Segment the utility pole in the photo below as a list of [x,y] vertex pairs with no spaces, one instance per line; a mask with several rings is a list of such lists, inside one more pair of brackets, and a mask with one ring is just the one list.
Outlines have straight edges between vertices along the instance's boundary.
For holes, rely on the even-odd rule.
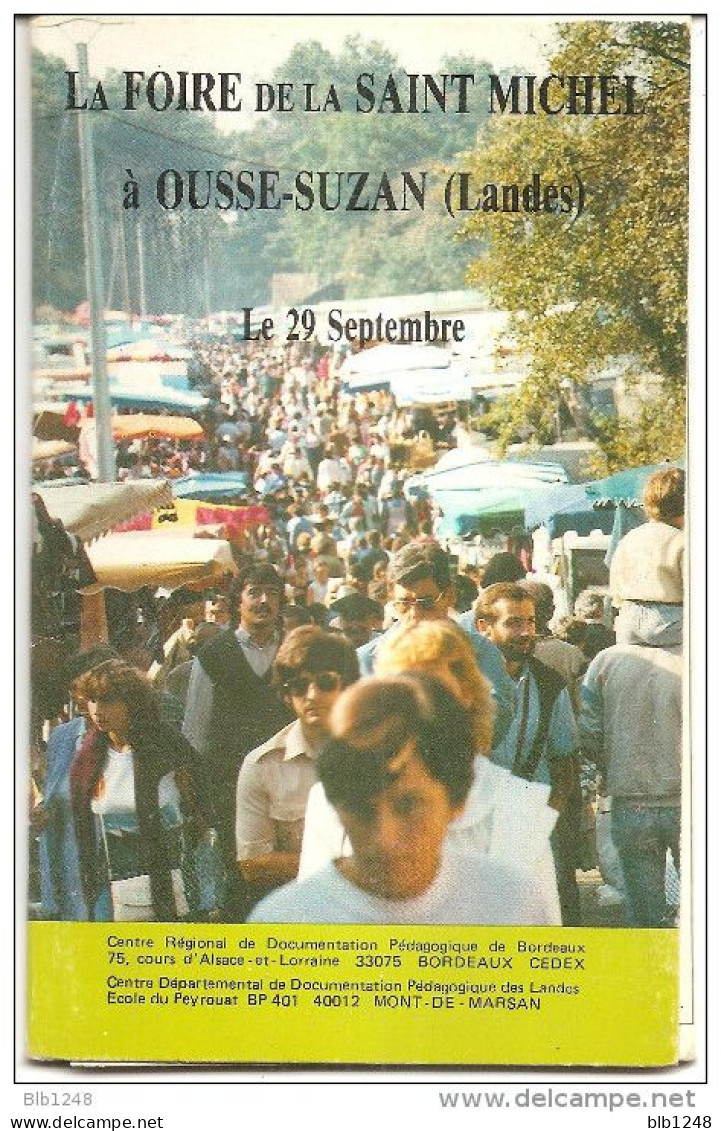
[[108,310],[113,310],[114,284],[114,280],[116,272],[117,260],[118,238],[117,230],[113,226],[112,233],[111,258],[111,264],[107,288],[107,295],[106,306]]
[[[115,456],[112,434],[112,419],[107,366],[107,349],[104,318],[102,261],[100,243],[97,184],[92,135],[92,111],[78,111],[78,121],[81,168],[86,277],[91,326],[91,356],[95,429],[97,440],[97,453],[98,481],[112,483],[116,479]],[[89,83],[87,43],[77,43],[77,59],[81,88],[87,96]]]
[[147,314],[147,304],[145,284],[144,251],[142,224],[141,218],[138,215],[136,218],[136,233],[137,257],[139,284],[139,302],[141,319],[145,318]]
[[123,297],[124,309],[128,319],[128,326],[132,329],[134,322],[133,308],[131,299],[130,282],[127,248],[126,227],[122,207],[119,214],[120,248],[121,271],[123,286]]
[[209,252],[207,244],[204,253],[204,296],[206,312],[206,317],[210,322],[211,312],[211,290],[210,271]]

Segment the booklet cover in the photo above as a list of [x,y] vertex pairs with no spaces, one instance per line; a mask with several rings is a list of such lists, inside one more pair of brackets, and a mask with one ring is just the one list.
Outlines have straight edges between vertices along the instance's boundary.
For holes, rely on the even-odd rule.
[[[692,22],[685,18],[196,16],[37,17],[30,20],[32,139],[32,652],[26,1046],[29,1059],[112,1064],[668,1066],[693,1057],[689,730],[684,714],[684,499]],[[443,685],[405,676],[429,622],[464,640],[494,690],[495,722],[484,680],[467,691],[460,654]],[[461,790],[445,767],[459,746],[457,710],[485,740]],[[392,719],[406,737],[386,756]],[[320,659],[302,633],[325,632]],[[400,668],[403,633],[416,634]],[[276,891],[300,869],[301,886]]]

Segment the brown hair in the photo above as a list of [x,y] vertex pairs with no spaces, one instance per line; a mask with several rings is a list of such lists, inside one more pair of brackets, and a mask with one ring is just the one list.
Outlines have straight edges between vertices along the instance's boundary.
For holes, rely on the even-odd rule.
[[320,751],[317,764],[318,774],[330,803],[364,817],[370,813],[372,799],[390,785],[396,775],[391,765],[397,754],[412,741],[415,745],[415,752],[429,774],[445,788],[450,804],[455,808],[465,801],[473,781],[474,737],[470,714],[440,682],[424,674],[413,673],[384,679],[372,677],[362,680],[346,690],[335,704],[331,716],[331,738]]
[[678,519],[685,514],[685,472],[681,468],[669,467],[660,470],[651,475],[645,485],[643,496],[644,509],[649,519],[661,522]]
[[120,702],[127,708],[132,734],[145,733],[155,728],[159,722],[159,710],[157,697],[151,684],[142,671],[126,663],[110,660],[87,674],[86,694],[92,701]]
[[432,580],[443,593],[453,584],[450,569],[450,556],[436,543],[410,542],[396,550],[389,565],[388,578],[390,583],[408,586],[427,579]]
[[497,618],[496,603],[502,600],[515,601],[529,601],[535,605],[534,595],[530,591],[519,584],[508,582],[500,582],[483,589],[474,605],[474,616],[476,621],[482,620],[493,624]]
[[346,686],[359,678],[359,667],[355,648],[343,635],[324,632],[315,625],[304,624],[292,630],[281,643],[273,665],[273,685],[280,688],[302,670],[313,672],[330,671],[338,672]]

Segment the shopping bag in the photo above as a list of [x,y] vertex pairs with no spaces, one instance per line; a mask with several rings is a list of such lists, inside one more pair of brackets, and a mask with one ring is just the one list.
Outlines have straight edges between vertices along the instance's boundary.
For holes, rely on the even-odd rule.
[[[154,921],[156,918],[151,889],[150,875],[145,874],[111,881],[110,888],[114,922],[141,922]],[[181,868],[171,869],[171,878],[173,898],[178,919],[188,915],[190,909],[187,901]]]

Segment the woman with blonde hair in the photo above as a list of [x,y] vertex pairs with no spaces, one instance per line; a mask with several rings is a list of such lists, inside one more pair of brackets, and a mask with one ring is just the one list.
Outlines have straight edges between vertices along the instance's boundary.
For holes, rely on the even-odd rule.
[[[378,651],[376,672],[385,678],[403,673],[424,673],[440,681],[470,714],[475,750],[473,783],[464,805],[448,826],[447,839],[453,847],[491,859],[503,865],[532,872],[551,921],[560,923],[560,909],[549,837],[558,815],[548,804],[549,786],[516,777],[488,759],[493,731],[494,706],[490,685],[478,668],[471,642],[467,634],[449,619],[422,622],[391,635]],[[299,873],[299,879],[313,873],[332,859],[351,850],[337,815],[327,800],[321,784],[315,785],[309,795]]]
[[376,673],[384,676],[414,670],[426,671],[440,679],[471,713],[477,752],[487,754],[491,748],[495,710],[491,686],[478,667],[469,636],[450,619],[418,622],[413,628],[389,636],[382,644],[377,654]]

